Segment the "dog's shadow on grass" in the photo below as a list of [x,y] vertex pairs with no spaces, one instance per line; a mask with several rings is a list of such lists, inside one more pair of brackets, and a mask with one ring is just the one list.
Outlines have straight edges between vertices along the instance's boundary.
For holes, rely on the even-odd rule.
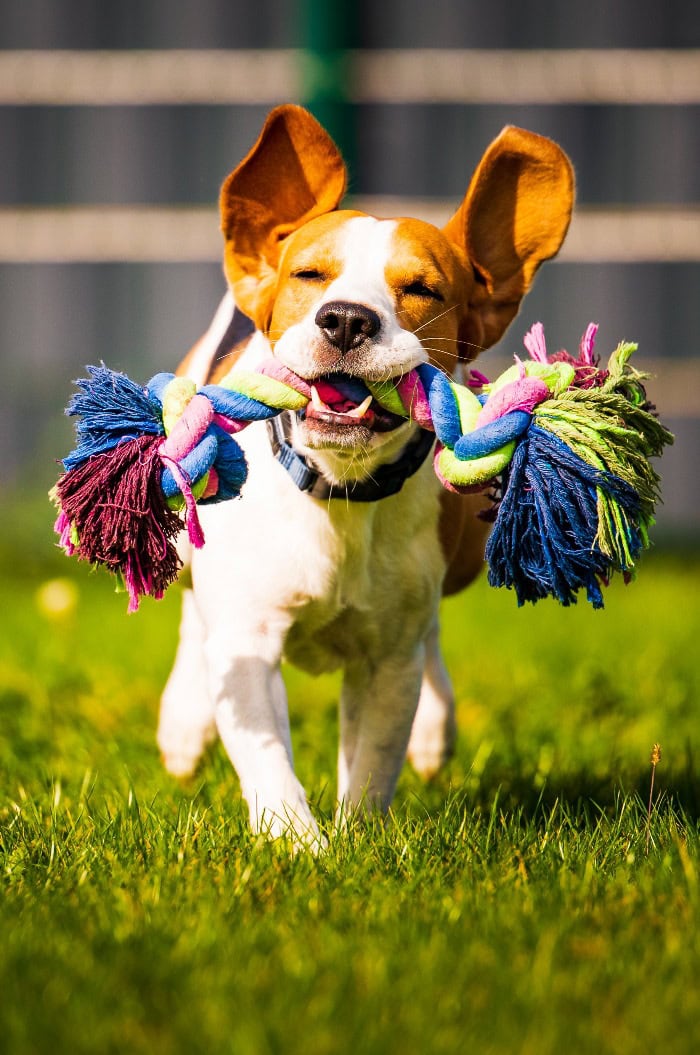
[[[428,784],[409,771],[402,778],[393,809],[415,817],[422,815],[438,816],[458,801],[467,809],[481,812],[492,810],[495,802],[503,812],[519,812],[530,818],[563,805],[569,813],[594,812],[615,813],[623,801],[634,800],[646,809],[651,792],[651,767],[612,775],[600,776],[584,769],[564,774],[552,773],[547,780],[533,780],[532,774],[519,774],[495,765],[476,782],[457,777],[448,769]],[[689,749],[685,763],[665,771],[659,765],[655,774],[651,806],[656,809],[663,803],[669,804],[691,822],[700,820],[700,776]]]

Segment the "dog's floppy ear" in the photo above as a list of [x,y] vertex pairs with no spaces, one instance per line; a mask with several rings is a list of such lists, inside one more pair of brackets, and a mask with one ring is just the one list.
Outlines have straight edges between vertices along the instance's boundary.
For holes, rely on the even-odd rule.
[[250,152],[224,182],[220,197],[221,226],[226,240],[224,267],[237,304],[263,330],[267,329],[270,297],[282,240],[312,218],[334,210],[344,194],[346,181],[345,165],[333,141],[310,113],[301,107],[289,104],[278,107],[269,114],[258,140]]
[[517,312],[521,299],[528,289],[540,264],[558,253],[570,221],[574,195],[574,178],[571,163],[557,144],[548,138],[508,125],[488,148],[473,177],[462,205],[444,228],[444,233],[467,253],[477,279],[466,322],[465,340],[479,348],[488,347],[497,341]]

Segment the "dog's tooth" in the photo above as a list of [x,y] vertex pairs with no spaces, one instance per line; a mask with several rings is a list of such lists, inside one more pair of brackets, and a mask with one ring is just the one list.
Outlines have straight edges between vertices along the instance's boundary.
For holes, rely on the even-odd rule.
[[363,402],[356,407],[349,411],[347,411],[347,416],[355,418],[361,418],[365,416],[370,407],[373,398],[370,393]]

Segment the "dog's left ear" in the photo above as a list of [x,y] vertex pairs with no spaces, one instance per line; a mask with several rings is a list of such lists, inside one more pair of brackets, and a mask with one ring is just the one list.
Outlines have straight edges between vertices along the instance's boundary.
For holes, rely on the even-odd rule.
[[521,299],[529,288],[540,264],[558,253],[570,221],[574,195],[574,178],[571,163],[559,146],[548,138],[508,125],[488,148],[473,177],[462,205],[444,228],[444,233],[467,253],[477,279],[465,324],[464,340],[477,349],[487,348],[498,340],[517,312]]
[[258,140],[250,152],[224,182],[220,197],[221,226],[226,240],[224,268],[238,306],[264,331],[268,328],[272,294],[282,240],[305,223],[336,208],[345,192],[346,170],[341,155],[330,137],[310,113],[301,107],[289,104],[278,107],[269,114]]

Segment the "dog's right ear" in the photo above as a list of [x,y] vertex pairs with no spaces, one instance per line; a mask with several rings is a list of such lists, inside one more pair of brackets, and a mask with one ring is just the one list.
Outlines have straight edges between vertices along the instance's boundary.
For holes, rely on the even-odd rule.
[[225,239],[224,269],[238,306],[264,331],[268,328],[281,241],[313,218],[335,210],[345,192],[346,170],[342,157],[330,137],[310,113],[301,107],[289,104],[278,107],[269,114],[258,140],[250,152],[224,182],[220,197],[221,224]]
[[571,163],[561,148],[550,139],[509,125],[490,145],[475,172],[462,205],[444,228],[445,235],[466,252],[477,277],[462,339],[471,352],[490,346],[498,340],[517,312],[521,299],[530,287],[539,266],[558,252],[568,228],[574,200],[574,175]]

